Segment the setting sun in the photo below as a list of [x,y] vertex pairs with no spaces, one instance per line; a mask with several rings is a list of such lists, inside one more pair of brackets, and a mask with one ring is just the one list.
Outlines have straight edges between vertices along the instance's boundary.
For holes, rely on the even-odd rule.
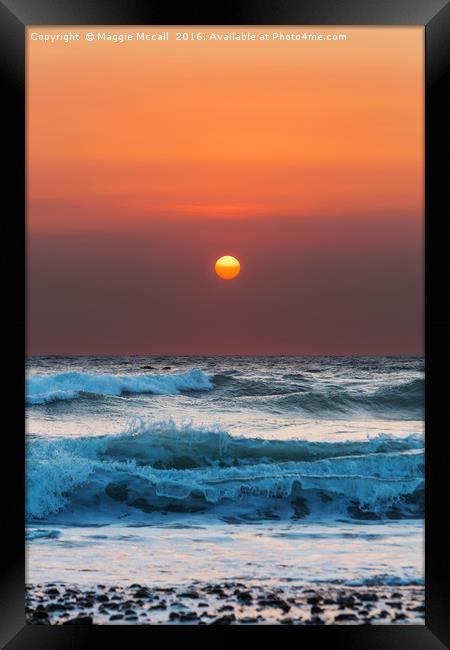
[[240,262],[236,258],[232,256],[227,255],[221,257],[216,261],[215,266],[215,271],[217,275],[221,278],[225,280],[231,280],[238,276],[240,272]]

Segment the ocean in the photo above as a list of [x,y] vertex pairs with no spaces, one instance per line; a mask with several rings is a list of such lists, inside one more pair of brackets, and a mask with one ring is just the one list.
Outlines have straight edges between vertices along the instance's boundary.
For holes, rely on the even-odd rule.
[[145,583],[162,586],[208,581],[242,580],[247,584],[282,585],[423,585],[424,577],[424,361],[418,357],[86,357],[34,357],[27,360],[26,393],[26,499],[27,581],[31,583],[58,582],[81,585]]

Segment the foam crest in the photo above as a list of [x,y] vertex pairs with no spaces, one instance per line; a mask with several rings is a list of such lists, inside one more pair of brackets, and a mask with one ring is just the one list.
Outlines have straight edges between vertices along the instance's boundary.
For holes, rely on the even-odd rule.
[[349,513],[363,519],[366,511],[385,517],[388,508],[396,507],[398,517],[421,513],[424,469],[423,440],[417,434],[402,439],[380,436],[359,442],[328,443],[299,440],[277,441],[259,438],[239,438],[222,431],[196,428],[191,425],[177,426],[171,421],[152,424],[143,420],[133,423],[123,434],[80,438],[34,439],[27,444],[27,514],[32,519],[42,519],[60,512],[95,512],[99,508],[115,517],[118,510],[130,516],[164,510],[186,512],[207,509],[218,505],[233,512],[242,506],[259,511],[271,501],[298,503],[299,498],[305,501],[304,514],[313,514],[324,508],[335,514]]
[[26,388],[27,403],[34,405],[43,404],[55,401],[76,399],[82,396],[119,396],[125,394],[142,394],[147,393],[155,395],[174,395],[184,391],[211,390],[213,385],[209,377],[200,370],[195,369],[187,372],[175,374],[137,374],[123,375],[80,372],[71,372],[27,375]]

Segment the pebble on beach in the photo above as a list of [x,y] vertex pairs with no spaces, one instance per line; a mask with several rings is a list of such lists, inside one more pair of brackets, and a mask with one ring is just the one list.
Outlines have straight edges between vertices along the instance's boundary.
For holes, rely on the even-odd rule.
[[295,586],[273,589],[259,585],[247,585],[240,583],[206,584],[185,586],[179,589],[146,586],[135,583],[129,586],[113,586],[97,585],[89,589],[54,583],[46,585],[27,585],[26,614],[27,623],[34,625],[151,624],[208,624],[212,625],[251,624],[315,625],[332,624],[425,624],[424,587],[412,586],[403,588],[401,593],[394,588],[369,587],[363,590],[349,587],[323,586],[314,589]]

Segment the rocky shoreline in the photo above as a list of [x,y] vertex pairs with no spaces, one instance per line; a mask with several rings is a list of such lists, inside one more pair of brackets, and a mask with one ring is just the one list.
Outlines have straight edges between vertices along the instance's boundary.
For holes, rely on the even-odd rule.
[[174,588],[150,587],[139,584],[124,586],[97,585],[87,588],[54,583],[27,585],[26,596],[26,622],[33,625],[148,624],[196,624],[203,625],[254,624],[302,624],[311,625],[334,624],[425,624],[424,590],[422,586],[393,587],[346,587],[331,585],[316,587],[269,588],[259,585],[246,585],[241,582],[227,582],[219,584],[193,583],[186,587]]

